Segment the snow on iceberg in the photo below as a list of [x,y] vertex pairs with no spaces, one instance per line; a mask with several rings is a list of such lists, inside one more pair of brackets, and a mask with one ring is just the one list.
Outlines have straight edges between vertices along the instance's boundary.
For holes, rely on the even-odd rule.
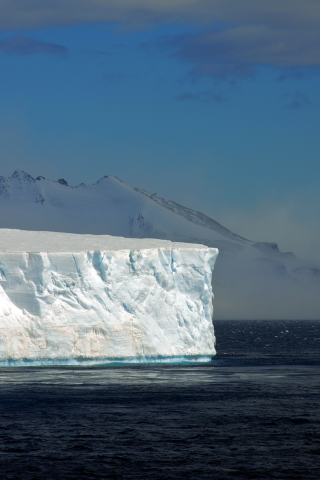
[[163,240],[147,239],[128,239],[103,235],[82,235],[48,232],[37,232],[3,229],[0,232],[0,365],[61,364],[97,364],[117,362],[184,361],[210,360],[215,353],[215,340],[212,319],[213,310],[212,301],[211,277],[218,250],[201,245],[177,243]]

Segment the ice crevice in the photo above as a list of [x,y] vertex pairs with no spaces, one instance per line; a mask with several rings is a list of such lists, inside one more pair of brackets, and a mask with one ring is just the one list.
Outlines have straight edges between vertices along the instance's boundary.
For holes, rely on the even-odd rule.
[[[163,240],[145,239],[127,239],[105,236],[80,235],[45,232],[27,232],[28,245],[25,232],[16,230],[2,230],[0,234],[8,236],[8,248],[0,252],[0,365],[26,365],[126,363],[188,361],[199,361],[210,360],[215,353],[215,340],[212,319],[213,314],[211,277],[218,250],[201,245],[177,243]],[[93,236],[95,248],[90,248]]]

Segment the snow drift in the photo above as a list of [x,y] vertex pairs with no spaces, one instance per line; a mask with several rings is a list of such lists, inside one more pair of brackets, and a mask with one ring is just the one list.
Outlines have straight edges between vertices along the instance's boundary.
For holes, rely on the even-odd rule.
[[0,365],[56,364],[92,364],[112,362],[179,361],[210,360],[215,353],[215,341],[212,319],[213,310],[212,301],[211,276],[218,250],[201,245],[177,243],[161,240],[138,240],[104,236],[80,235],[12,230],[0,230]]

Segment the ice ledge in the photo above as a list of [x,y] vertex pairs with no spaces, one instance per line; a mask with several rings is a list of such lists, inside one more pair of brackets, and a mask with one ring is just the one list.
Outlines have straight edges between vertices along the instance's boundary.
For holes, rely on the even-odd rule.
[[113,365],[115,366],[120,365],[157,364],[161,363],[165,364],[188,363],[206,363],[212,361],[212,356],[175,356],[171,357],[140,357],[116,359],[115,358],[79,359],[75,358],[35,360],[22,359],[20,360],[8,360],[0,361],[0,367],[43,366],[96,366]]
[[209,361],[215,353],[215,341],[212,319],[213,310],[212,303],[211,277],[218,250],[200,245],[184,244],[152,239],[128,239],[106,236],[63,234],[59,233],[0,230],[0,365],[87,365],[111,363],[132,363]]

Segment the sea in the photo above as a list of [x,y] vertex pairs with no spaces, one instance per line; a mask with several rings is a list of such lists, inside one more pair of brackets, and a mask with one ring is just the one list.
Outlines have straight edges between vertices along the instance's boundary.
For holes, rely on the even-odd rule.
[[210,363],[80,367],[13,367],[0,369],[0,479],[45,479],[107,479],[124,480],[179,479],[202,480],[257,479],[320,480],[320,321],[231,321],[214,321],[217,343],[217,354]]

